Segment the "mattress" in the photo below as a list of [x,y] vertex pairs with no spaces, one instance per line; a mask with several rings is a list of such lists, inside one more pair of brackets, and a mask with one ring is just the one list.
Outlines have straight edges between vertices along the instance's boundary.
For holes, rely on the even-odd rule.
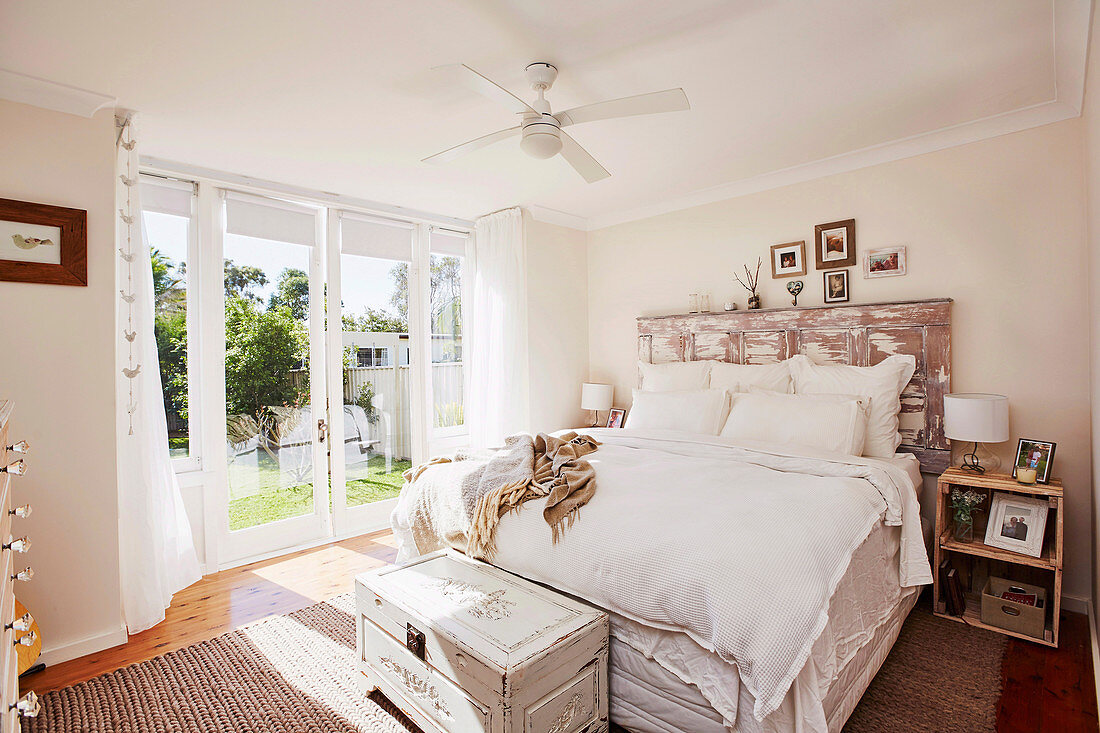
[[[897,557],[900,529],[879,524],[857,552],[829,604],[830,619],[801,675],[796,680],[780,708],[760,722],[752,716],[754,697],[740,682],[735,665],[726,663],[682,634],[649,628],[612,614],[610,653],[610,712],[612,721],[636,733],[724,733],[733,730],[745,733],[815,730],[839,731],[892,647],[903,622],[919,596],[918,588],[901,589],[897,583]],[[738,718],[729,722],[715,708],[716,699],[724,699],[716,706],[727,711],[733,702]],[[801,710],[823,710],[827,720],[809,720]]]

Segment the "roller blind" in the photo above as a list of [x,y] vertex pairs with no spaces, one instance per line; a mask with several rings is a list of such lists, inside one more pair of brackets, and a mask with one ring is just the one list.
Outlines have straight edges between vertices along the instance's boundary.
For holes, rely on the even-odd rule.
[[170,180],[146,175],[141,175],[140,183],[141,208],[145,211],[173,215],[188,218],[192,216],[192,200],[194,196],[194,184],[189,182]]
[[430,241],[430,250],[434,254],[462,257],[466,256],[466,248],[468,236],[457,233],[433,229]]
[[411,261],[415,227],[408,223],[363,217],[341,213],[341,253],[403,261]]
[[226,229],[228,233],[276,241],[312,246],[316,244],[317,224],[317,210],[279,200],[227,191],[225,195],[226,203]]

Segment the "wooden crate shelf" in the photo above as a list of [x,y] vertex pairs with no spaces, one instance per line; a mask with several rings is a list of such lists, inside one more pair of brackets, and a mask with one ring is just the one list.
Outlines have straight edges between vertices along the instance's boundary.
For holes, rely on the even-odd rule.
[[[976,475],[957,468],[949,468],[940,477],[938,482],[933,575],[934,615],[1051,647],[1058,647],[1063,565],[1063,487],[1060,480],[1054,478],[1047,484],[1026,485],[1017,483],[1010,474],[990,473]],[[981,490],[990,496],[995,492],[1005,492],[1045,499],[1049,504],[1048,524],[1041,556],[1033,557],[988,545],[983,542],[984,531],[975,526],[975,540],[968,542],[956,540],[952,534],[953,516],[950,504],[950,492],[955,487]],[[975,587],[980,588],[982,578],[998,573],[1018,582],[1026,581],[1047,587],[1048,594],[1046,627],[1043,638],[1036,638],[984,623],[981,619],[981,598]],[[946,605],[941,596],[940,567],[944,560],[959,560],[953,564],[971,585],[966,594],[966,610],[960,617],[946,614]]]
[[946,612],[945,603],[937,602],[934,613],[938,617],[943,618],[1003,634],[1011,637],[1029,641],[1056,648],[1058,644],[1055,635],[1055,631],[1051,623],[1047,623],[1044,632],[1044,638],[1038,638],[1019,633],[983,622],[981,618],[981,601],[980,596],[968,592],[965,596],[966,602],[966,611],[960,616],[951,615]]
[[971,542],[963,542],[954,539],[949,528],[940,538],[940,548],[947,551],[956,552],[1017,564],[1052,570],[1056,570],[1058,566],[1057,561],[1053,556],[1053,548],[1051,544],[1045,544],[1042,554],[1037,558],[987,545],[978,539]]

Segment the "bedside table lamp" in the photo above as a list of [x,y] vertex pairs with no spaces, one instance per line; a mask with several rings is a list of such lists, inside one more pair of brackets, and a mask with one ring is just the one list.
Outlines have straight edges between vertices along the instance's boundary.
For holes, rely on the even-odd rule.
[[[960,393],[944,395],[944,433],[950,440],[973,443],[971,451],[963,456],[962,469],[981,474],[987,470],[980,463],[977,453],[979,444],[1004,442],[1009,439],[1008,418],[1008,398],[1002,395],[981,393]],[[994,455],[987,463],[1000,465]]]
[[583,383],[582,387],[581,404],[581,409],[594,411],[592,427],[598,427],[598,412],[602,410],[610,410],[613,404],[613,385],[594,383]]

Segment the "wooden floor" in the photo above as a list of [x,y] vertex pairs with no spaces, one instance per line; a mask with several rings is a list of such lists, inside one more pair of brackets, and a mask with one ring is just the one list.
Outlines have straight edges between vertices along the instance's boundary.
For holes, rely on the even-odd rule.
[[21,679],[21,689],[42,693],[66,686],[212,638],[260,619],[288,613],[353,590],[352,581],[355,575],[394,562],[396,550],[392,534],[387,530],[305,550],[209,575],[175,595],[164,622],[144,632],[130,637],[127,643],[51,667]]
[[[392,535],[386,531],[345,540],[211,575],[177,594],[163,624],[130,638],[126,644],[54,666],[22,680],[23,691],[34,689],[39,694],[66,686],[205,640],[252,622],[275,615],[281,615],[352,590],[351,579],[359,573],[391,563],[397,554]],[[1098,730],[1097,703],[1087,616],[1067,612],[1063,615],[1061,645],[1055,650],[1022,641],[1010,640],[1004,668],[1004,690],[997,719],[997,730],[1009,733],[1063,733]]]

